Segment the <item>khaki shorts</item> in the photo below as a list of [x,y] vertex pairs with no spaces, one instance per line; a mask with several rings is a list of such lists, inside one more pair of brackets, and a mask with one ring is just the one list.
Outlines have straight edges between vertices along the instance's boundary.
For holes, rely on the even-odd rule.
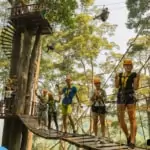
[[61,107],[62,111],[62,115],[68,115],[72,113],[72,108],[71,104],[66,105],[64,104],[63,103]]

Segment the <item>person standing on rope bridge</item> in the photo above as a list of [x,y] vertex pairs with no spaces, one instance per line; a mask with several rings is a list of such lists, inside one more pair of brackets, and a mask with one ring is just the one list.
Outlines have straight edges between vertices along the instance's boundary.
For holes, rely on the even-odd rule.
[[36,96],[38,97],[40,101],[39,100],[38,113],[38,122],[39,126],[38,129],[42,128],[41,127],[41,122],[43,119],[44,123],[44,128],[47,129],[48,121],[48,105],[47,105],[49,97],[48,96],[48,92],[45,88],[42,92],[42,95],[38,95],[37,93],[37,89],[35,92]]
[[106,92],[101,88],[101,84],[100,79],[99,77],[95,77],[94,80],[94,82],[95,88],[91,98],[92,104],[91,108],[93,119],[93,129],[95,136],[97,136],[98,130],[98,122],[100,118],[101,129],[102,135],[102,137],[105,137],[105,119],[106,109],[105,105],[106,97]]
[[51,127],[51,122],[52,118],[53,118],[57,132],[59,129],[58,127],[57,116],[56,101],[53,96],[51,92],[49,92],[48,95],[48,104],[47,102],[48,106],[48,129],[52,128]]
[[[134,94],[135,96],[135,90],[137,90],[139,86],[139,82],[140,76],[136,72],[132,72],[133,66],[132,61],[129,59],[125,59],[123,62],[123,67],[125,71],[125,72],[117,74],[116,73],[115,80],[115,87],[118,88],[117,101],[117,105],[118,117],[120,125],[127,139],[127,146],[128,144],[129,148],[134,149],[135,145],[136,132],[137,128],[136,121],[136,100]],[[125,112],[126,108],[128,113],[130,125],[130,134],[128,131],[127,126],[125,122]]]
[[70,122],[71,125],[73,130],[73,134],[76,134],[75,126],[73,120],[71,116],[72,110],[72,104],[71,106],[73,98],[76,96],[76,97],[79,103],[79,98],[77,94],[77,88],[71,84],[71,77],[69,75],[67,76],[65,81],[66,81],[67,86],[62,89],[62,91],[59,90],[60,100],[61,98],[62,93],[64,96],[62,100],[62,109],[63,121],[64,131],[64,135],[67,135],[67,117],[69,118]]
[[11,106],[12,96],[12,92],[14,91],[12,91],[10,86],[6,86],[5,89],[5,94],[4,101],[6,105],[6,112],[8,113],[9,112],[10,114],[11,110]]

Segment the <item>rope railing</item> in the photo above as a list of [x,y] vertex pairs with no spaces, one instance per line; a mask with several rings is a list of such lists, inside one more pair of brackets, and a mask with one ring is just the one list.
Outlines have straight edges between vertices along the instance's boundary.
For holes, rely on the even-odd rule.
[[[12,99],[3,99],[5,100],[1,100],[0,103],[0,116],[4,116],[10,114],[8,115],[13,114],[15,115],[14,110],[15,104],[16,103],[12,104],[14,100]],[[24,104],[24,106],[30,108],[29,110],[31,111],[27,114],[30,116],[37,116],[38,114],[39,100],[38,102],[36,101],[37,102],[33,101],[26,101]],[[137,107],[137,110],[141,111],[145,111],[150,112],[150,105],[146,104],[141,104],[141,106],[137,105],[140,107]],[[110,111],[111,107],[109,109],[109,106],[113,104],[113,105],[117,104],[116,101],[112,100],[114,101],[109,100],[111,101],[107,101],[105,102],[107,109],[108,107],[108,113],[112,113],[112,111]],[[150,97],[146,96],[147,97],[141,97],[143,98],[136,99],[137,104],[138,103],[142,101],[147,101],[147,99],[150,99]],[[85,115],[85,113],[88,109],[89,106],[90,108],[90,105],[88,105],[86,110],[82,113],[80,117]],[[76,103],[74,103],[74,105],[79,105]],[[79,117],[78,119],[80,119]]]
[[[41,129],[37,129],[38,123],[38,108],[39,102],[35,102],[31,101],[32,102],[27,103],[26,107],[29,107],[34,108],[31,114],[29,115],[19,115],[19,116],[24,123],[33,133],[38,135],[39,136],[50,139],[57,139],[62,136],[63,136],[63,132],[60,131],[59,134],[54,133],[55,130],[51,131],[52,130],[45,130],[45,128]],[[76,129],[78,126],[78,132],[80,129],[80,134],[83,134],[83,140],[85,135],[86,137],[89,129],[85,129],[83,124],[85,124],[85,122],[81,122],[81,119],[84,118],[89,117],[89,118],[86,119],[90,119],[90,116],[89,112],[87,112],[90,107],[91,106],[87,106],[87,108],[78,115],[80,116],[76,116],[75,121]],[[110,118],[108,117],[108,119],[106,119],[107,130],[109,130],[111,126],[108,121],[108,126],[107,124],[107,120],[109,121]],[[58,119],[60,123],[59,124],[59,130],[62,123],[61,115],[59,115],[59,119]],[[112,115],[112,112],[108,112],[107,115],[109,116]],[[56,128],[53,125],[55,124],[52,124],[52,128]],[[112,134],[111,136],[109,135],[110,140],[112,138]],[[144,98],[142,98],[138,100],[144,100]],[[114,120],[114,116],[112,121],[111,119],[112,123]],[[115,113],[117,113],[116,109],[115,111],[114,109]],[[115,115],[116,117],[117,120],[117,115]],[[67,134],[71,135],[70,133]],[[30,111],[32,110],[31,108]],[[72,130],[67,130],[70,131]],[[75,105],[74,107],[76,107]],[[44,125],[43,126],[44,128]],[[146,137],[145,138],[146,140]]]

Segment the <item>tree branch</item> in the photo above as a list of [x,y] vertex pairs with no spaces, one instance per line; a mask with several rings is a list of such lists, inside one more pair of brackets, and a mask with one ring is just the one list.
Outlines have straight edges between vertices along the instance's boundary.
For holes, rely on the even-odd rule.
[[8,2],[12,5],[13,4],[13,0],[8,0]]

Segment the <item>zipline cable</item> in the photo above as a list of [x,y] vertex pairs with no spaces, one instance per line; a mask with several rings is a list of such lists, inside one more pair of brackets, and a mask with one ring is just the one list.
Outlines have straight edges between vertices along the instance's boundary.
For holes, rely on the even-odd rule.
[[144,29],[144,25],[145,26],[144,24],[140,29],[136,36],[132,41],[128,47],[126,51],[121,58],[117,65],[116,65],[111,73],[104,84],[102,88],[105,87],[106,84],[112,76],[113,74],[116,70],[120,64],[121,62],[129,51],[130,49],[133,45],[137,39],[139,37],[141,33]]
[[[117,5],[122,4],[126,4],[126,2],[124,1],[120,1],[122,2],[117,2],[105,4],[96,4],[93,6],[104,6],[107,7],[105,6]],[[140,2],[140,4],[146,4],[146,2],[142,1],[144,2]],[[150,2],[150,1],[149,0],[149,2]]]
[[122,1],[122,2],[111,3],[105,4],[101,5],[103,4],[97,4],[93,6],[108,6],[121,4],[125,4],[126,3]]

